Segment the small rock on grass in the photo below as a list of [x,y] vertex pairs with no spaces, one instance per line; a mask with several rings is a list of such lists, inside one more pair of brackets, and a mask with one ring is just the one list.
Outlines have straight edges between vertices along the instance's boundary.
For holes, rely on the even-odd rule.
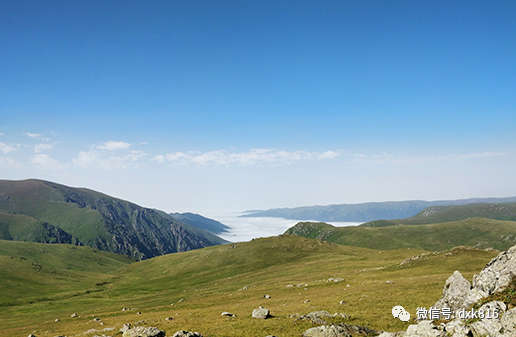
[[165,337],[166,335],[165,331],[163,331],[155,327],[134,327],[134,328],[127,330],[123,333],[123,337]]
[[270,313],[269,309],[261,308],[253,310],[252,315],[253,318],[264,319],[268,318],[270,317]]

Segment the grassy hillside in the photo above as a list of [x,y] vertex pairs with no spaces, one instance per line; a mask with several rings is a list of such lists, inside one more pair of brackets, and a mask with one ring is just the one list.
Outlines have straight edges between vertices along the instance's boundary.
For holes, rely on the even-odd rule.
[[286,233],[309,238],[316,238],[343,245],[381,249],[389,249],[410,248],[434,251],[443,250],[462,245],[483,248],[493,248],[501,250],[505,250],[516,244],[516,221],[504,221],[480,218],[469,218],[460,221],[414,226],[401,224],[389,226],[369,227],[354,226],[342,227],[337,227],[324,223],[301,222],[286,231]]
[[473,217],[478,217],[490,219],[512,221],[516,221],[516,203],[504,203],[500,204],[494,203],[479,203],[481,204],[476,204],[452,206],[437,206],[426,208],[415,216],[397,221],[398,223],[415,225],[456,221]]
[[114,271],[121,267],[134,261],[125,256],[105,252],[88,247],[79,247],[72,245],[54,245],[0,240],[0,307],[3,311],[7,307],[23,304],[46,303],[56,299],[70,297],[90,291],[97,291],[96,284],[110,282],[114,279]]
[[[92,261],[94,253],[90,248],[61,245],[40,245],[6,242],[28,248],[34,245],[36,250],[24,251],[26,261],[17,256],[5,256],[15,254],[12,247],[0,252],[1,263],[27,263],[19,274],[20,282],[13,282],[8,286],[19,295],[12,297],[8,305],[1,301],[0,336],[25,336],[36,331],[35,335],[74,335],[95,329],[115,328],[114,332],[96,332],[115,335],[124,323],[142,322],[147,326],[155,326],[164,330],[170,335],[179,330],[199,331],[205,336],[264,336],[270,334],[288,337],[298,336],[313,325],[306,321],[294,322],[291,314],[304,314],[317,310],[326,310],[331,313],[340,312],[351,315],[351,319],[333,318],[331,321],[370,326],[379,329],[394,331],[405,329],[408,324],[392,318],[391,310],[394,305],[403,305],[414,317],[417,307],[432,305],[440,296],[446,278],[458,269],[470,280],[497,252],[472,249],[457,249],[436,254],[431,253],[400,266],[405,259],[425,252],[421,250],[405,249],[385,251],[338,245],[291,235],[283,235],[235,244],[220,245],[192,251],[162,256],[130,264],[114,260]],[[49,275],[57,287],[63,287],[63,291],[48,290],[48,285],[41,285],[43,301],[30,294],[31,280],[38,273],[29,261],[36,258],[38,249],[46,250],[48,246],[62,249],[51,254],[77,260],[75,253],[85,254],[86,260],[76,265],[65,264],[52,266],[60,277]],[[251,312],[260,305],[270,309],[274,319],[258,320],[251,318]],[[224,311],[235,313],[237,317],[227,318],[220,315]],[[42,270],[51,269],[47,262],[41,260]],[[95,264],[104,266],[95,274]],[[72,312],[76,312],[82,317],[70,318]],[[122,312],[122,308],[136,309]],[[166,322],[165,317],[175,317]],[[115,273],[112,269],[122,266]],[[91,321],[100,317],[100,322]]]
[[80,245],[86,245],[107,251],[129,255],[141,259],[174,252],[189,250],[227,242],[209,232],[181,222],[162,212],[150,209],[91,190],[80,188],[75,188],[40,180],[30,179],[21,181],[0,180],[0,239],[42,242],[74,243]]

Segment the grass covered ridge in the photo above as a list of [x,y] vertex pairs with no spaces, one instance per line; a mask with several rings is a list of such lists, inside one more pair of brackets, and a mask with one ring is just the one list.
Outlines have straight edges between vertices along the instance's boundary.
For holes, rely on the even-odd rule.
[[387,226],[380,222],[377,227],[365,227],[359,226],[337,227],[324,223],[301,222],[286,231],[286,233],[309,238],[317,238],[343,245],[380,249],[412,248],[433,251],[446,250],[456,246],[467,246],[476,247],[481,249],[490,248],[505,250],[516,244],[516,221],[505,221],[482,218],[469,218],[458,221],[421,225],[408,225],[400,224]]
[[[113,336],[124,323],[133,323],[144,320],[146,326],[155,326],[164,330],[170,335],[181,329],[200,332],[205,336],[255,336],[273,334],[281,336],[298,336],[313,325],[306,321],[295,322],[287,316],[295,313],[304,314],[317,310],[350,314],[351,318],[334,320],[390,331],[404,330],[408,324],[393,318],[390,311],[394,305],[401,305],[414,316],[417,308],[421,306],[429,307],[440,298],[445,280],[457,269],[468,279],[483,268],[498,252],[473,249],[457,249],[440,253],[432,253],[417,249],[378,250],[338,245],[315,239],[308,239],[291,235],[283,235],[241,243],[221,245],[182,253],[177,253],[133,263],[104,256],[88,248],[63,245],[37,245],[30,243],[15,243],[21,246],[8,246],[14,242],[0,241],[0,256],[0,262],[24,266],[18,276],[8,287],[19,296],[1,300],[0,336],[26,336],[34,331],[40,331],[35,335],[74,335],[93,329],[116,327]],[[274,319],[262,320],[251,319],[251,311],[261,305],[271,310]],[[51,255],[47,247],[52,247],[53,264],[48,260],[36,260],[38,249],[46,250]],[[38,274],[42,289],[34,289],[41,296],[31,297],[28,290]],[[238,317],[228,319],[219,315],[225,310],[234,313]],[[400,265],[405,259],[424,253],[423,257]],[[344,278],[342,282],[326,282],[331,278]],[[35,269],[32,262],[42,264],[41,272]],[[92,317],[99,317],[105,325],[92,321]],[[49,269],[55,270],[56,274],[40,274]],[[77,312],[82,318],[70,318],[72,312]],[[19,252],[26,260],[15,254],[17,249],[25,249]],[[139,309],[122,311],[123,307]],[[79,261],[78,252],[86,261]],[[167,317],[175,317],[170,321],[163,321]]]

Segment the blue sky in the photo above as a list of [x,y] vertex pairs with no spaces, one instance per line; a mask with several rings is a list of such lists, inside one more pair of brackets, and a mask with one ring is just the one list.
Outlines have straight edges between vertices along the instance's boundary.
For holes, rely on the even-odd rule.
[[427,200],[516,195],[516,19],[516,3],[512,1],[51,1],[4,1],[0,5],[0,179],[40,178],[74,186],[84,186],[147,206],[172,211],[204,212],[374,201],[418,199]]

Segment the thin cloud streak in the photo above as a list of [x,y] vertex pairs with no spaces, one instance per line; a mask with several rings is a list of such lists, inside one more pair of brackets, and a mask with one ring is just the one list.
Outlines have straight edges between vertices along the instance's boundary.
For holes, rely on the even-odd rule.
[[105,169],[114,169],[127,168],[133,166],[137,166],[137,164],[142,157],[146,156],[145,152],[139,151],[131,151],[127,154],[122,156],[113,156],[105,153],[101,151],[92,150],[90,151],[80,151],[78,157],[73,159],[73,163],[75,166],[86,167],[93,167]]
[[203,166],[214,165],[219,166],[223,165],[226,166],[236,164],[247,166],[258,165],[286,165],[298,162],[318,160],[331,159],[339,156],[340,152],[331,151],[319,152],[295,151],[292,152],[272,149],[252,149],[247,152],[229,152],[222,150],[211,151],[202,153],[194,151],[169,153],[165,155],[157,155],[151,159],[157,162],[162,163],[168,162],[184,166],[195,165]]

